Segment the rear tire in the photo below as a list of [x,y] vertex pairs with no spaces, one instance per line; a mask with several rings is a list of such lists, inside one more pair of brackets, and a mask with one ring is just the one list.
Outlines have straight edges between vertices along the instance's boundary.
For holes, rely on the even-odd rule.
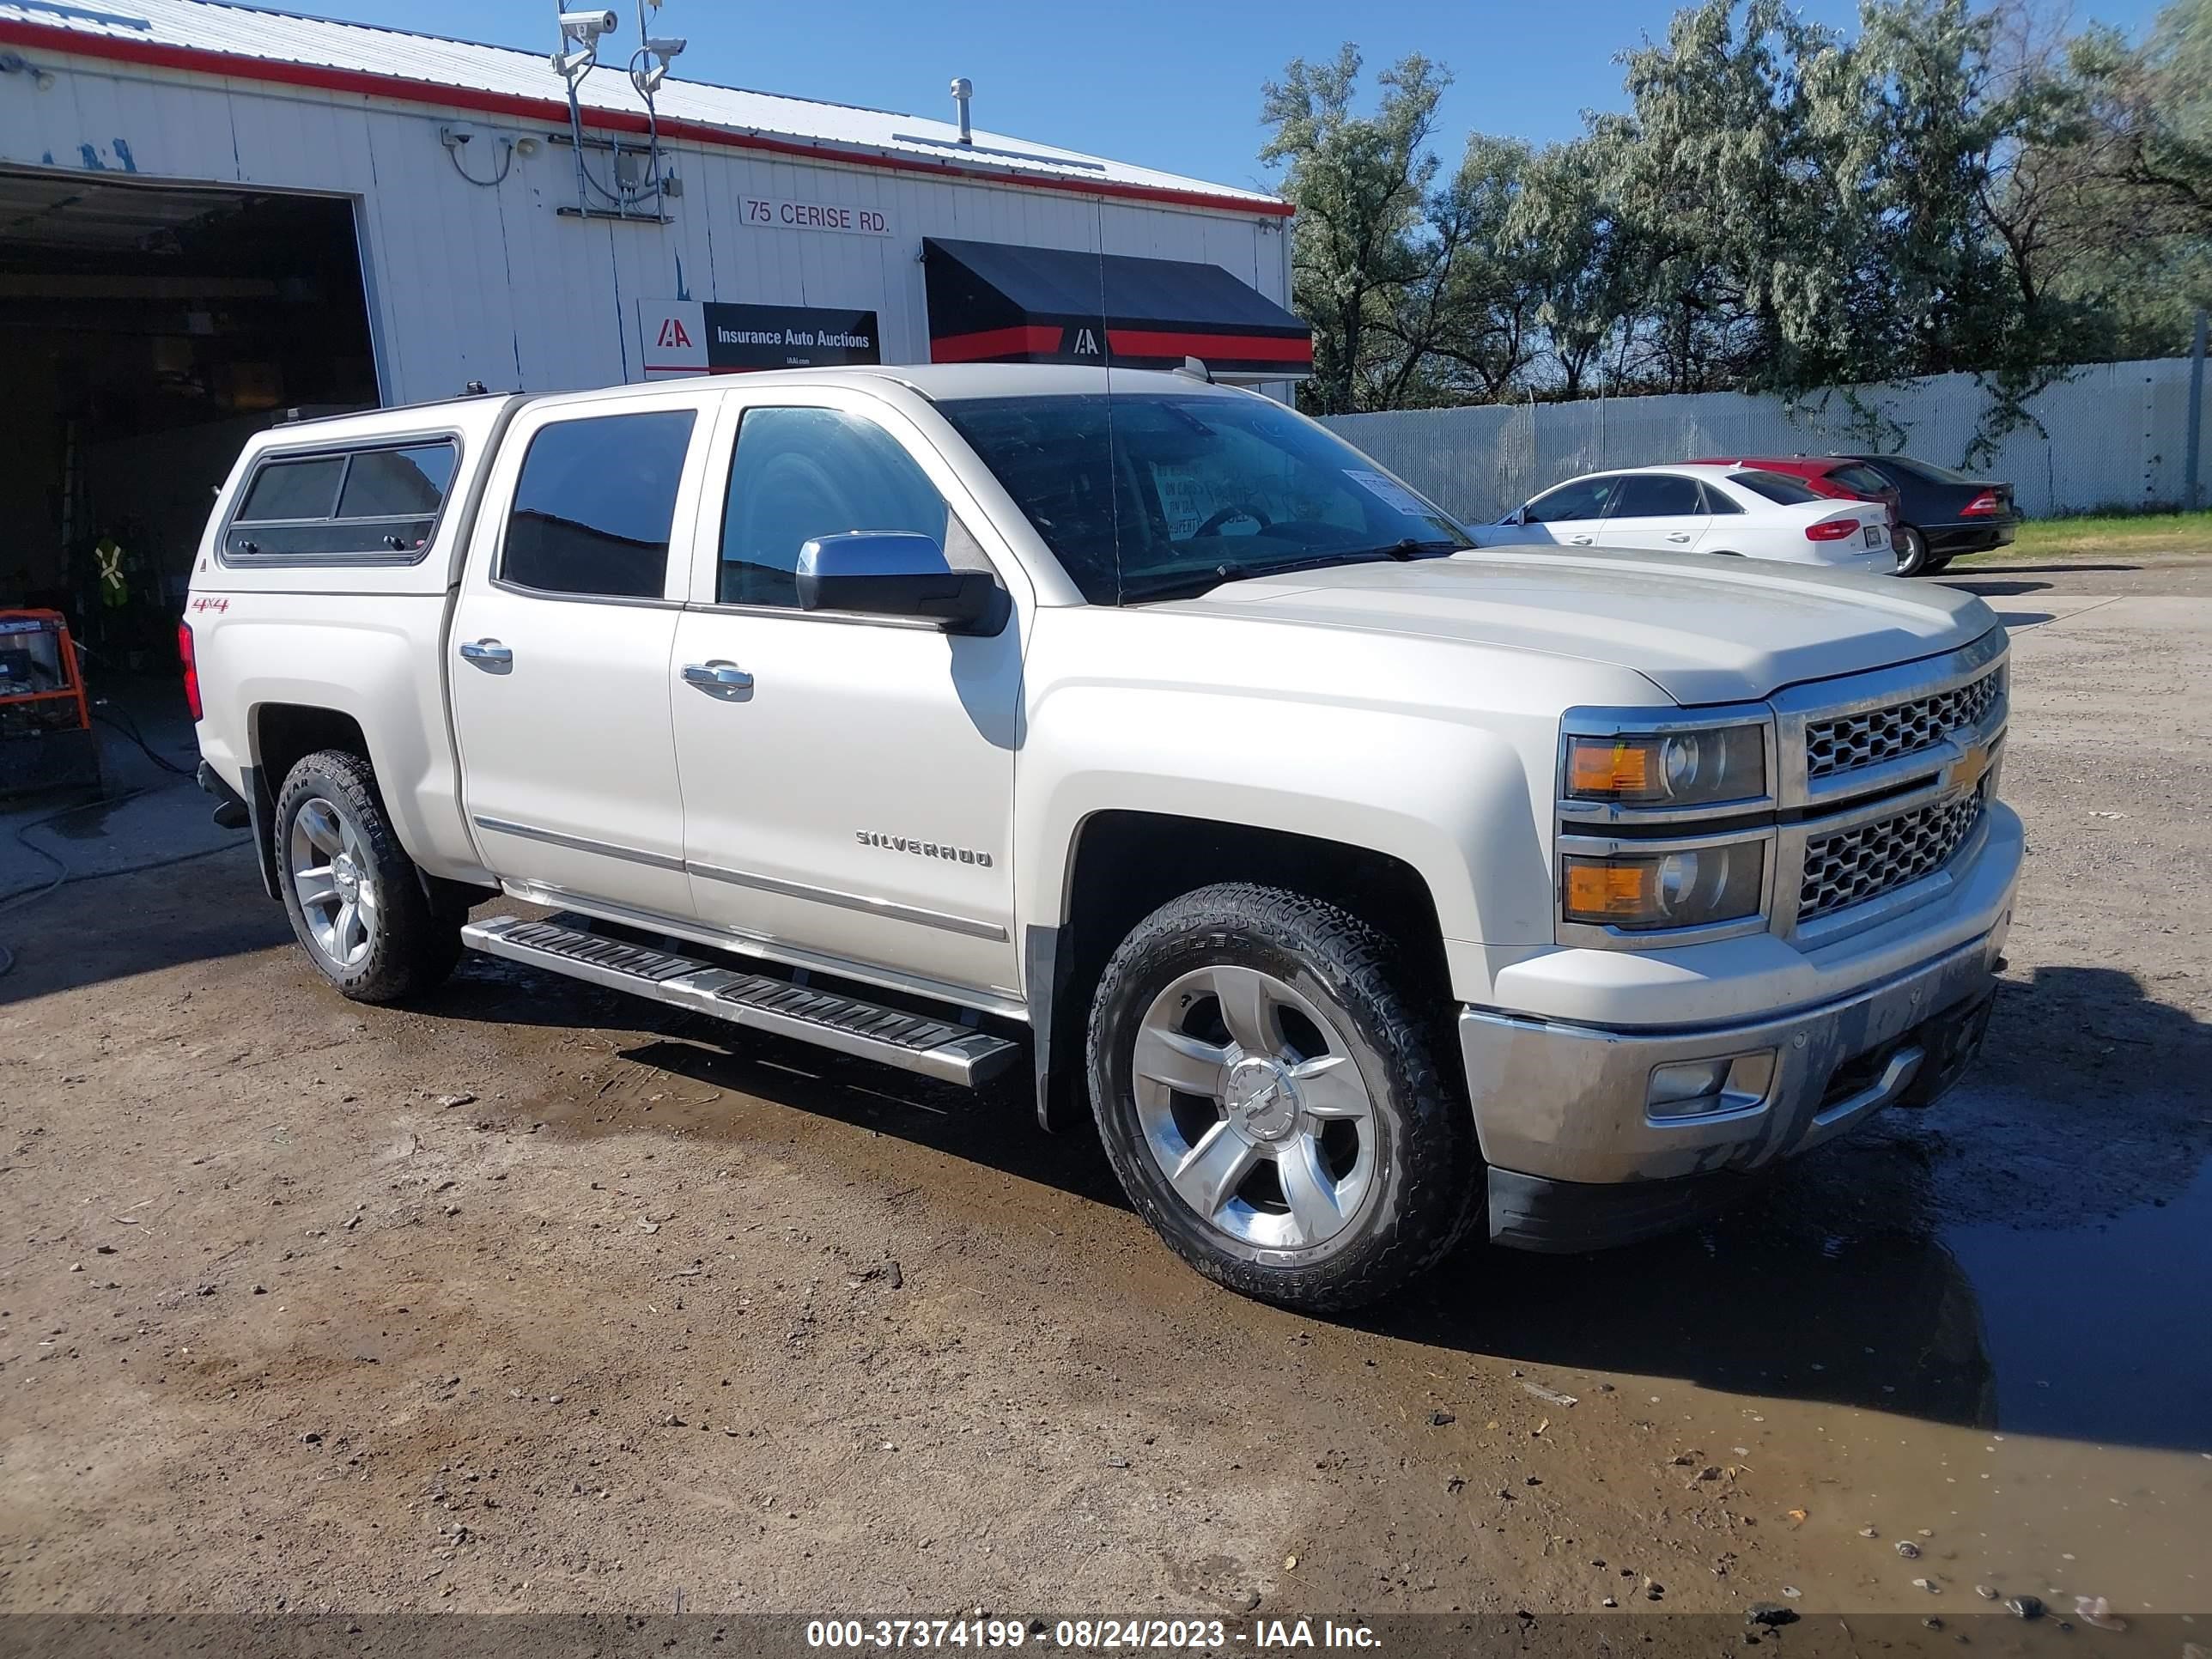
[[343,995],[357,1001],[386,1004],[416,994],[442,982],[459,958],[461,915],[431,903],[416,866],[398,840],[367,760],[349,751],[326,749],[301,759],[287,777],[274,813],[275,852],[285,907],[298,939],[319,971]]
[[1109,1160],[1135,1210],[1194,1268],[1236,1291],[1304,1311],[1337,1312],[1377,1300],[1440,1259],[1459,1241],[1474,1212],[1482,1172],[1468,1107],[1437,1062],[1442,1025],[1405,996],[1389,942],[1376,930],[1337,906],[1280,889],[1230,883],[1184,894],[1153,913],[1122,941],[1101,977],[1091,1011],[1086,1064],[1092,1103]]
[[1913,526],[1900,525],[1894,530],[1893,540],[1898,554],[1899,562],[1894,574],[1901,578],[1922,574],[1929,567],[1927,543],[1924,535]]

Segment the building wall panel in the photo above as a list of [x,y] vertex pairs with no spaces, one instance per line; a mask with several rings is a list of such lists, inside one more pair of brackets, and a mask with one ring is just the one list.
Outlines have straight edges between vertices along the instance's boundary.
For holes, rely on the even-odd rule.
[[[0,78],[0,166],[135,171],[152,179],[333,194],[360,202],[387,402],[450,396],[472,378],[494,388],[562,389],[643,378],[635,302],[673,298],[875,309],[886,362],[926,361],[929,346],[919,248],[927,234],[1212,262],[1285,304],[1280,222],[1264,216],[1062,194],[1026,187],[827,164],[692,143],[669,147],[684,189],[667,227],[574,220],[556,212],[576,199],[573,151],[534,124],[458,116],[377,99],[82,59],[44,58],[55,83],[41,92],[24,75]],[[744,217],[748,197],[831,202],[882,211],[891,223],[889,238],[758,227]],[[439,139],[440,127],[462,121],[477,131],[460,160],[476,179],[497,172],[499,133],[539,141],[495,189],[464,180]],[[586,161],[606,179],[608,153],[586,150]]]

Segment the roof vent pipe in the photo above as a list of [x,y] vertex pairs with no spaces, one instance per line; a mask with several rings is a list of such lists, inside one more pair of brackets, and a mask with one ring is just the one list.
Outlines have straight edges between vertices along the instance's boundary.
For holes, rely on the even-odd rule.
[[951,92],[956,106],[958,130],[958,142],[964,145],[972,143],[969,107],[973,92],[972,83],[967,77],[957,77],[951,82]]

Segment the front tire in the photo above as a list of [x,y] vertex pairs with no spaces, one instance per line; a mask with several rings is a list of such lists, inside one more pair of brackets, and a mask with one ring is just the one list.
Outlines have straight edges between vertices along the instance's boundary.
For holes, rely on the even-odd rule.
[[1481,1171],[1468,1108],[1437,1066],[1438,1023],[1407,998],[1389,942],[1375,929],[1336,906],[1282,890],[1232,883],[1189,892],[1157,910],[1124,939],[1103,973],[1091,1008],[1086,1058],[1092,1103],[1109,1160],[1136,1212],[1197,1271],[1239,1292],[1302,1310],[1331,1313],[1385,1297],[1453,1248],[1472,1216]]
[[415,995],[444,981],[460,956],[459,917],[432,905],[413,862],[398,842],[367,760],[346,750],[326,750],[309,755],[292,768],[277,801],[273,833],[285,907],[300,942],[319,972],[343,995],[357,1001],[384,1004]]
[[1922,574],[1928,568],[1928,546],[1924,535],[1913,526],[1900,525],[1894,530],[1893,540],[1899,559],[1894,574],[1901,578]]

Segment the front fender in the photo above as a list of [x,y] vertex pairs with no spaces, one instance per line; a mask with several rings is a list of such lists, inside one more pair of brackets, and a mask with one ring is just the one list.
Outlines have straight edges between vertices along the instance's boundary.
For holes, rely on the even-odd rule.
[[[1289,719],[1281,706],[1254,698],[1097,688],[1064,692],[1024,745],[1032,764],[1030,811],[1018,816],[1018,902],[1030,917],[1065,919],[1073,856],[1084,820],[1102,811],[1134,811],[1278,829],[1392,856],[1416,870],[1434,896],[1440,929],[1448,940],[1549,943],[1553,924],[1547,840],[1532,811],[1526,770],[1516,745],[1504,736],[1443,719],[1422,719],[1346,708],[1304,708]],[[1054,738],[1069,726],[1089,734],[1079,746]]]

